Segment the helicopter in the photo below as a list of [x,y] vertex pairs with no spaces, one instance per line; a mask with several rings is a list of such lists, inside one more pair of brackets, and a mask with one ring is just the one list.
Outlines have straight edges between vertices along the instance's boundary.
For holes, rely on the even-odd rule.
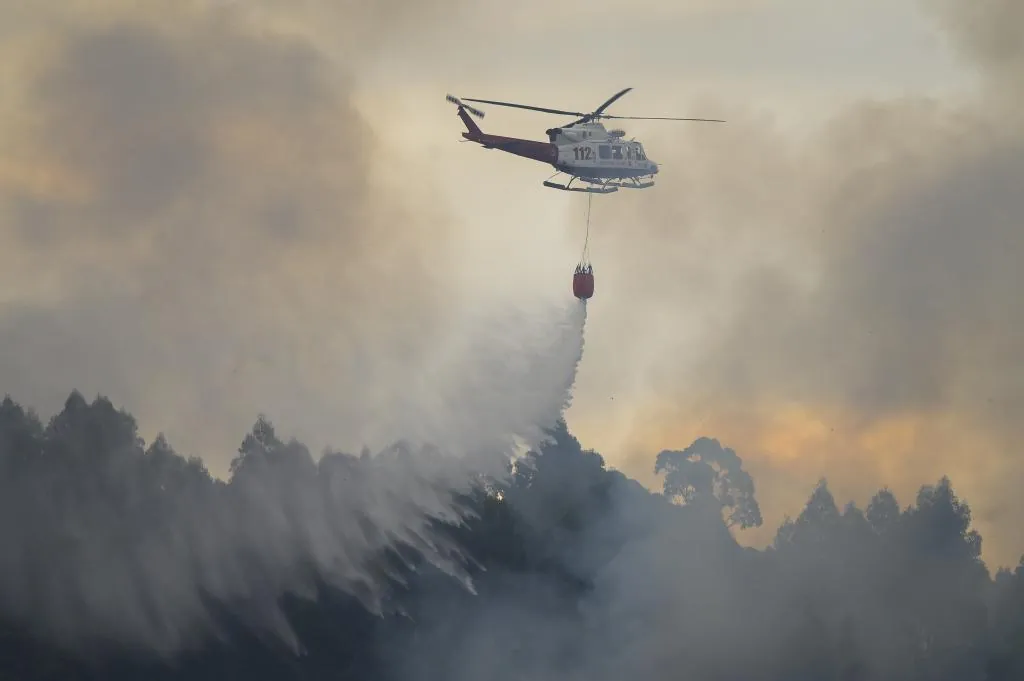
[[[615,192],[620,188],[640,189],[654,186],[654,177],[659,171],[658,164],[649,159],[642,143],[633,138],[625,141],[625,130],[607,129],[598,119],[671,120],[725,123],[717,119],[619,116],[603,113],[611,104],[634,88],[628,87],[615,94],[590,113],[576,112],[500,101],[446,96],[447,101],[456,105],[459,116],[468,130],[461,135],[467,140],[480,144],[486,149],[494,149],[549,164],[558,171],[551,178],[563,173],[571,177],[565,185],[546,180],[544,186],[560,190],[603,194]],[[469,114],[483,119],[484,112],[464,102],[472,102],[519,108],[548,113],[579,117],[570,123],[546,130],[548,142],[502,136],[484,133]],[[576,179],[591,186],[571,187]]]

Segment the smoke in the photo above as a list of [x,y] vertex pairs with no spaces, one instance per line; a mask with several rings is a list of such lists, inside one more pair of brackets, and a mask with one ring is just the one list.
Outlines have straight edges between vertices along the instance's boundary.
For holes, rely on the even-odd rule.
[[[170,653],[220,628],[203,594],[238,603],[250,624],[298,646],[276,600],[283,591],[308,597],[321,577],[377,609],[387,607],[379,552],[408,542],[465,583],[464,556],[436,532],[431,520],[462,517],[454,492],[468,490],[481,473],[498,474],[521,443],[534,443],[566,404],[581,350],[586,307],[519,309],[478,281],[478,307],[466,307],[453,243],[460,236],[444,205],[411,202],[381,178],[394,167],[351,102],[350,72],[365,49],[401,41],[412,6],[258,2],[242,4],[101,2],[22,10],[6,25],[33,29],[0,48],[12,84],[0,97],[4,162],[0,169],[0,384],[26,402],[48,408],[74,386],[130,406],[146,424],[165,427],[177,447],[223,465],[234,440],[260,410],[309,442],[386,451],[358,469],[347,457],[313,458],[258,429],[247,450],[255,453],[226,505],[201,482],[167,509],[109,504],[131,494],[113,483],[124,459],[82,467],[107,484],[79,500],[70,481],[11,488],[3,521],[2,593],[9,610],[71,642],[110,637]],[[686,143],[643,137],[685,192],[625,194],[594,215],[604,241],[602,316],[590,333],[612,358],[594,371],[629,373],[663,409],[634,423],[633,445],[677,446],[694,427],[737,444],[769,502],[783,496],[760,480],[799,486],[808,478],[839,471],[854,495],[882,481],[904,486],[938,470],[952,473],[978,502],[981,527],[1012,556],[1021,472],[1007,443],[1020,439],[1020,272],[1020,118],[1000,118],[1018,85],[1011,3],[986,2],[940,15],[991,86],[968,105],[919,99],[858,105],[807,141],[793,142],[747,111],[725,112],[729,127]],[[524,661],[502,636],[544,653],[525,661],[538,678],[609,677],[669,667],[681,641],[709,656],[743,601],[726,575],[738,554],[709,549],[728,535],[659,525],[637,532],[654,514],[622,488],[600,532],[635,538],[603,569],[584,616],[554,618],[549,588],[509,575],[504,599],[465,626],[459,679]],[[612,543],[595,534],[561,548],[576,566],[593,566]],[[413,2],[426,10],[413,28],[425,32],[450,6]],[[566,669],[564,650],[595,652],[588,669]],[[578,493],[575,470],[556,477],[559,495]],[[56,526],[64,560],[41,537]],[[581,643],[577,627],[605,629]]]
[[570,393],[583,350],[583,331],[586,319],[586,303],[574,300],[564,307],[538,304],[520,310],[503,302],[498,310],[491,304],[481,311],[467,304],[457,319],[450,320],[448,341],[424,361],[423,370],[409,374],[401,402],[393,414],[382,414],[378,423],[383,433],[398,432],[409,442],[439,446],[457,455],[471,457],[482,451],[498,451],[505,455],[514,450],[537,446],[571,403]]
[[[825,474],[841,495],[860,500],[883,483],[909,495],[922,474],[934,479],[948,472],[974,500],[989,559],[1012,565],[1022,549],[1014,528],[1024,509],[1015,491],[1024,475],[1016,449],[1022,435],[1024,307],[1020,303],[1022,239],[1018,224],[1024,208],[1018,188],[1024,180],[1021,74],[1020,4],[1012,2],[953,3],[925,2],[966,64],[978,73],[980,86],[967,97],[906,96],[844,105],[827,123],[800,136],[785,133],[757,110],[720,101],[688,106],[729,120],[727,125],[691,133],[660,127],[638,132],[664,165],[661,184],[681,186],[682,191],[623,196],[595,213],[594,227],[617,257],[603,264],[606,314],[589,330],[620,353],[632,344],[628,374],[616,377],[620,365],[594,366],[603,376],[583,379],[636,387],[634,401],[651,407],[633,419],[620,447],[638,454],[711,432],[743,450],[762,485],[770,525],[792,508],[781,504]],[[649,463],[637,459],[627,470],[651,479]],[[612,227],[629,220],[629,233]]]
[[[751,592],[766,585],[746,586],[746,560],[717,512],[695,506],[680,507],[616,472],[607,471],[599,454],[584,449],[562,426],[542,450],[527,457],[513,486],[505,491],[501,511],[493,511],[491,523],[480,530],[499,534],[508,545],[493,553],[482,547],[493,563],[481,580],[479,597],[459,599],[435,583],[424,582],[416,589],[412,615],[416,622],[416,635],[397,644],[395,677],[411,681],[468,680],[484,676],[497,679],[614,679],[635,671],[656,678],[670,678],[682,673],[697,679],[727,640],[742,636],[737,618],[753,617]],[[730,461],[731,484],[743,485],[745,475],[738,457],[729,450],[717,450]],[[690,480],[704,492],[718,491],[718,483],[694,470]],[[718,443],[694,443],[700,451],[713,451]],[[505,512],[515,518],[510,522],[493,522]]]
[[[576,368],[581,357],[585,304],[574,300],[569,306],[525,316],[506,309],[495,315],[471,314],[452,331],[462,337],[409,387],[407,408],[397,410],[395,422],[382,421],[385,433],[401,427],[410,435],[369,459],[328,452],[318,465],[304,445],[280,439],[269,424],[261,420],[242,444],[228,489],[208,481],[193,462],[191,472],[174,471],[166,441],[158,440],[143,457],[130,423],[110,432],[117,419],[109,403],[86,404],[74,395],[56,420],[45,457],[71,456],[84,467],[75,474],[62,457],[48,467],[45,459],[4,477],[4,559],[0,563],[0,601],[5,609],[77,651],[104,639],[169,655],[202,643],[222,629],[210,599],[238,610],[249,626],[285,642],[297,653],[302,646],[280,607],[283,594],[315,599],[318,579],[355,597],[374,613],[388,610],[389,582],[403,576],[381,562],[410,548],[472,590],[463,550],[440,533],[436,522],[461,524],[466,518],[462,499],[481,485],[503,481],[518,450],[539,444],[568,405]],[[100,439],[87,440],[89,421],[99,425]],[[0,451],[0,462],[23,456],[25,452]],[[144,484],[160,471],[165,470],[158,486]]]
[[[398,399],[401,383],[437,346],[449,318],[458,311],[457,230],[442,204],[412,203],[389,178],[392,159],[352,101],[351,71],[359,66],[336,33],[326,43],[323,34],[342,22],[365,42],[394,40],[406,24],[387,19],[401,10],[310,2],[292,11],[280,3],[104,3],[21,10],[14,18],[22,30],[0,53],[12,74],[0,117],[5,159],[0,178],[0,233],[6,245],[0,260],[3,294],[0,300],[0,383],[41,409],[56,409],[70,385],[130,406],[146,430],[160,425],[183,451],[202,451],[209,464],[223,471],[236,437],[260,410],[295,429],[310,445],[360,446],[368,413]],[[353,388],[368,385],[375,394],[367,400]]]
[[948,31],[952,44],[969,58],[975,61],[982,71],[992,79],[992,84],[1010,91],[1013,97],[1021,97],[1019,76],[1024,66],[1024,44],[1014,29],[1024,17],[1024,11],[1019,4],[1009,0],[984,0],[980,2],[967,4],[946,0],[924,0],[924,5],[933,11]]
[[[395,163],[352,102],[351,74],[370,53],[456,9],[453,3],[236,3],[139,3],[112,1],[19,9],[3,29],[16,37],[0,48],[10,80],[0,102],[4,161],[0,167],[0,347],[2,390],[44,411],[53,411],[70,389],[106,395],[138,416],[144,431],[162,427],[175,449],[224,472],[238,438],[261,412],[309,445],[309,451],[257,424],[228,493],[192,468],[166,474],[186,486],[173,502],[140,498],[130,489],[134,430],[124,423],[111,459],[108,441],[61,443],[81,456],[94,493],[79,496],[73,482],[30,468],[34,481],[8,485],[0,593],[9,610],[74,646],[107,639],[171,653],[221,628],[207,598],[240,605],[249,623],[297,646],[277,600],[282,593],[311,594],[314,577],[332,583],[378,611],[386,600],[381,555],[404,544],[417,548],[439,567],[465,580],[460,554],[437,534],[435,521],[458,522],[463,511],[456,498],[486,478],[506,475],[508,462],[522,447],[534,445],[567,405],[582,347],[585,307],[576,300],[546,308],[477,286],[478,305],[461,293],[457,228],[442,204],[413,201],[386,177]],[[385,452],[352,472],[350,457],[328,456],[316,465],[311,452],[327,447]],[[73,399],[60,418],[75,420],[111,410],[109,404],[80,405]],[[148,462],[172,461],[162,440],[152,446]]]

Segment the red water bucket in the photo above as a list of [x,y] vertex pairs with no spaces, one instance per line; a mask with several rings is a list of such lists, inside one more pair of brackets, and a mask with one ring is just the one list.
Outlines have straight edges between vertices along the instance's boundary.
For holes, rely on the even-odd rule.
[[573,292],[575,297],[584,300],[591,298],[594,293],[594,277],[592,272],[578,271],[574,274],[573,281]]

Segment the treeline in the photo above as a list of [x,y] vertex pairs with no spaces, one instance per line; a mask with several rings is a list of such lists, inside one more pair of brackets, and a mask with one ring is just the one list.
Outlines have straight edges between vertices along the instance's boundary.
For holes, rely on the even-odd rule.
[[[762,524],[754,484],[735,451],[702,437],[684,450],[660,452],[652,463],[665,476],[663,493],[653,493],[605,465],[559,424],[551,441],[516,464],[507,478],[471,489],[446,489],[401,445],[377,456],[328,453],[316,460],[300,442],[279,440],[271,424],[261,417],[239,447],[228,483],[214,479],[199,459],[180,457],[163,437],[144,444],[132,417],[102,397],[90,402],[73,392],[61,412],[46,423],[8,397],[0,409],[0,679],[322,679],[400,681],[683,679],[948,681],[1024,679],[1024,566],[992,575],[980,559],[981,537],[971,529],[970,512],[946,478],[921,488],[914,503],[902,507],[890,491],[880,490],[866,507],[838,506],[824,481],[813,491],[802,513],[780,526],[773,545],[764,551],[741,548],[728,530]],[[446,522],[443,510],[454,509],[466,522]]]

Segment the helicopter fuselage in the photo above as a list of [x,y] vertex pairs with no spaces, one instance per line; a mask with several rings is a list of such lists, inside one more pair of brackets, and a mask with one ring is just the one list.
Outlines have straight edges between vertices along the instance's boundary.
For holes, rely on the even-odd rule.
[[490,149],[496,149],[549,164],[558,171],[584,179],[607,180],[635,178],[658,174],[658,165],[647,158],[642,143],[634,140],[623,140],[623,131],[617,130],[608,131],[600,122],[590,122],[563,128],[554,128],[547,131],[549,142],[501,136],[484,133],[469,116],[461,106],[457,111],[468,130],[462,134],[464,138]]
[[585,178],[620,179],[653,175],[658,173],[658,165],[648,159],[641,143],[635,140],[624,140],[622,130],[607,131],[601,123],[587,123],[567,129],[552,129],[547,131],[550,141],[558,148],[558,159],[554,166],[560,171]]

